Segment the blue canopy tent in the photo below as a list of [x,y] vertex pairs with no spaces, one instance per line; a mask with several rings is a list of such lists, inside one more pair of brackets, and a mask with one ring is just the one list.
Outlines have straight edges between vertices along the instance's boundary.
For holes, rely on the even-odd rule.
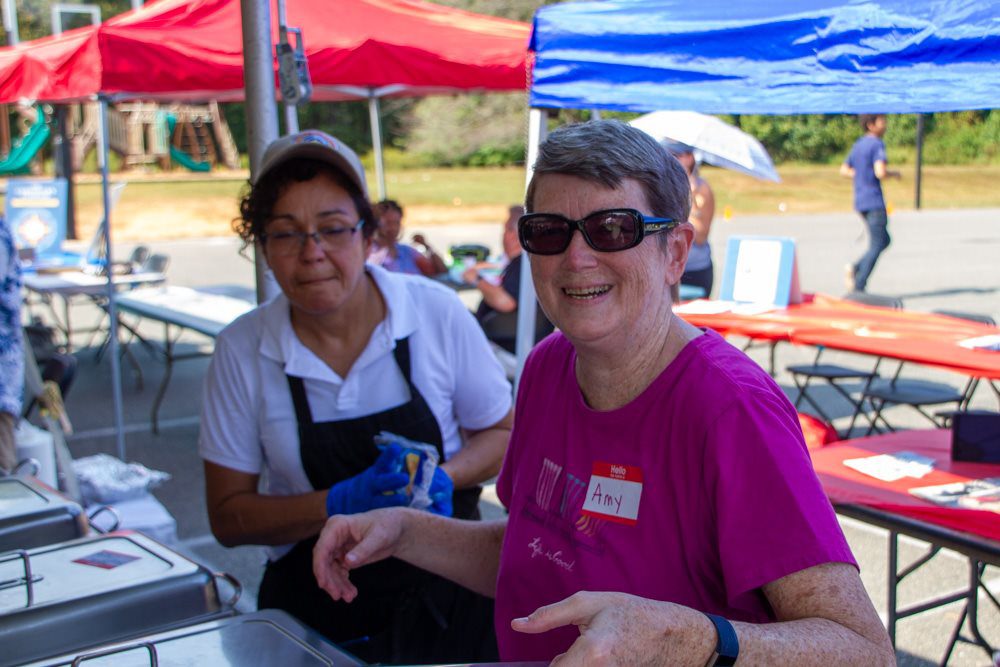
[[529,101],[532,107],[593,108],[625,111],[692,110],[707,113],[767,114],[880,112],[901,113],[995,108],[1000,100],[1000,8],[994,0],[745,0],[741,2],[670,0],[606,0],[544,6],[536,13],[530,47],[536,56]]
[[[542,108],[573,108],[644,112],[659,110],[689,110],[707,113],[764,114],[821,113],[911,113],[996,108],[1000,99],[1000,5],[991,0],[714,0],[603,0],[547,5],[536,12],[530,45],[535,57],[529,99],[532,108],[529,135],[528,164],[532,164],[545,129]],[[530,346],[534,308],[519,308],[518,358],[523,361]],[[527,262],[522,265],[522,299],[534,298]]]

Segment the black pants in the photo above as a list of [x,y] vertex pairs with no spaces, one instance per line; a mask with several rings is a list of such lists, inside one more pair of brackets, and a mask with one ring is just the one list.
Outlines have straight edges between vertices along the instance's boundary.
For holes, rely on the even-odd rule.
[[682,285],[689,285],[702,288],[704,291],[704,298],[710,298],[712,289],[714,282],[714,267],[711,265],[704,269],[685,271],[682,276],[680,281]]

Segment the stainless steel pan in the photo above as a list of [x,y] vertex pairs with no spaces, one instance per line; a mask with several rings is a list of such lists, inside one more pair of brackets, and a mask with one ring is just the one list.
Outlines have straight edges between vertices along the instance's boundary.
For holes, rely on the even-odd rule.
[[240,592],[239,583],[229,578],[234,593],[229,600],[221,601],[215,580],[229,575],[216,575],[140,533],[120,532],[88,539],[80,539],[0,556],[0,665],[14,665],[192,622],[232,615]]

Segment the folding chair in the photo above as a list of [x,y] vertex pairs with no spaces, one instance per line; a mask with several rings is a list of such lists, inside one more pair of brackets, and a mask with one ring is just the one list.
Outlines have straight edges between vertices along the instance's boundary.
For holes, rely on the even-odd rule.
[[[821,363],[821,357],[826,347],[817,346],[817,352],[812,363],[788,366],[786,370],[790,373],[798,393],[795,403],[797,409],[804,399],[826,423],[832,423],[831,417],[808,392],[810,382],[815,379],[824,381],[849,403],[854,410],[850,424],[845,433],[849,435],[858,417],[862,412],[863,402],[855,399],[840,382],[863,382],[862,395],[878,376],[877,370],[881,359],[877,360],[875,365],[870,371],[836,364]],[[904,306],[899,298],[858,292],[853,292],[843,297],[847,300],[868,305],[874,305],[899,310]]]
[[[895,430],[882,416],[882,411],[892,405],[908,405],[926,418],[937,427],[946,427],[953,412],[966,409],[981,379],[973,377],[968,380],[963,388],[957,388],[951,385],[944,383],[902,378],[901,373],[904,365],[902,361],[891,380],[871,383],[863,390],[861,402],[867,401],[872,405],[874,413],[869,434],[875,429],[875,420],[881,418],[883,424],[890,430]],[[982,323],[996,325],[990,316],[954,311],[934,311],[935,313]],[[945,410],[931,413],[929,408],[955,403],[954,410]],[[994,383],[990,384],[999,397],[1000,392]]]

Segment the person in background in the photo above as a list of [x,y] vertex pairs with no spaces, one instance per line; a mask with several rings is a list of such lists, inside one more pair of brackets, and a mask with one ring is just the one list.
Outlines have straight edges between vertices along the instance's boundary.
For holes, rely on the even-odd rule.
[[864,292],[879,256],[889,247],[890,241],[887,212],[881,183],[884,178],[901,178],[901,172],[888,169],[885,146],[882,140],[887,128],[886,116],[882,114],[861,114],[858,121],[865,134],[856,141],[840,169],[841,176],[853,179],[854,207],[861,217],[868,231],[869,243],[867,250],[859,259],[845,267],[845,286],[849,291]]
[[393,273],[365,262],[374,224],[360,160],[350,148],[326,133],[310,130],[280,138],[269,146],[242,205],[236,229],[247,246],[258,243],[281,291],[275,298],[235,320],[220,333],[206,378],[198,448],[205,467],[207,509],[213,534],[222,545],[266,544],[269,558],[258,595],[259,607],[284,609],[335,642],[353,642],[349,649],[368,662],[454,662],[490,660],[496,653],[491,601],[401,561],[387,561],[357,573],[367,601],[359,607],[333,601],[318,588],[311,569],[311,549],[328,516],[410,503],[397,447],[378,448],[374,437],[384,432],[433,447],[440,461],[430,482],[431,511],[468,520],[478,518],[479,485],[498,472],[512,424],[511,387],[474,318],[450,288],[422,278]]
[[362,600],[352,580],[358,566],[393,555],[495,597],[497,638],[504,661],[554,660],[561,665],[895,665],[893,647],[859,577],[857,566],[810,462],[794,407],[768,373],[714,332],[693,327],[673,313],[669,287],[680,280],[694,233],[689,217],[690,186],[684,169],[648,134],[617,121],[593,121],[555,129],[540,147],[518,231],[541,304],[559,330],[532,349],[519,382],[514,429],[496,489],[509,517],[477,525],[398,507],[329,519],[313,554],[317,581],[335,599]]
[[4,218],[0,217],[0,474],[9,473],[17,464],[15,432],[21,414],[24,379],[24,356],[21,319],[21,288],[20,265],[11,229]]
[[[520,205],[511,205],[508,210],[508,217],[504,224],[502,243],[506,263],[501,271],[499,283],[483,276],[482,269],[487,265],[481,264],[466,269],[462,276],[465,283],[474,285],[483,295],[475,314],[476,318],[485,331],[488,338],[509,352],[516,353],[517,310],[519,293],[522,255],[517,236],[517,223],[525,209]],[[535,324],[535,344],[554,329],[542,310],[538,307]]]
[[701,177],[692,147],[678,142],[670,142],[665,146],[684,168],[687,174],[691,191],[691,211],[689,220],[694,228],[694,238],[680,283],[701,288],[704,292],[704,298],[710,298],[714,282],[714,268],[708,239],[714,217],[715,203],[714,194],[708,182]]
[[427,243],[422,234],[415,234],[412,241],[423,248],[423,253],[412,246],[399,242],[402,226],[403,209],[396,201],[386,199],[374,205],[374,213],[378,222],[372,242],[368,262],[395,272],[421,275],[432,277],[447,272],[447,267],[443,260]]

